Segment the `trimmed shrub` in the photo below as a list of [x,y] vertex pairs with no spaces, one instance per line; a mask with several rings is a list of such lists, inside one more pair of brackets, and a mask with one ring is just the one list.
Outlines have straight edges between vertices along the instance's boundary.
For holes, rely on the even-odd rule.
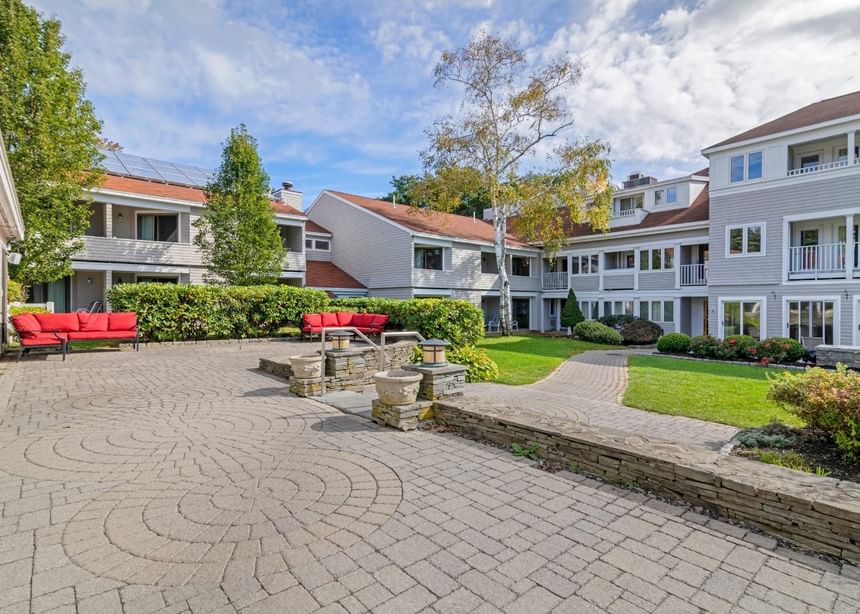
[[142,283],[117,285],[110,289],[107,297],[114,311],[133,311],[137,313],[140,332],[145,339],[164,341],[210,338],[246,338],[274,335],[284,324],[299,322],[302,314],[324,311],[330,301],[327,294],[321,291],[282,285],[250,286],[240,287],[230,286]]
[[657,348],[659,352],[663,353],[686,354],[690,348],[691,342],[690,336],[682,333],[674,332],[661,336],[657,341]]
[[656,343],[664,331],[658,324],[647,320],[635,320],[624,326],[621,331],[621,335],[625,344],[642,345],[648,345]]
[[565,303],[561,313],[561,319],[560,324],[564,327],[574,327],[581,322],[585,320],[585,318],[579,306],[574,290],[570,289]]
[[623,341],[621,334],[616,330],[596,321],[585,321],[576,325],[574,329],[574,335],[578,338],[587,341],[598,343],[614,345],[620,345]]
[[468,367],[466,374],[466,381],[471,383],[475,382],[490,381],[496,379],[500,373],[497,365],[490,357],[486,350],[472,346],[457,348],[452,348],[448,350],[447,355],[448,360],[453,363],[463,365]]
[[446,299],[402,299],[372,298],[356,298],[334,299],[324,311],[343,311],[366,312],[387,314],[390,319],[389,328],[393,330],[397,329],[418,331],[426,338],[438,338],[448,341],[455,347],[474,346],[484,334],[484,319],[481,310],[470,301]]
[[860,457],[860,374],[849,370],[845,366],[840,364],[835,371],[813,368],[801,373],[786,372],[778,375],[772,380],[768,398],[776,402],[801,419],[810,427],[822,430],[830,436],[839,448],[852,458]]
[[691,337],[689,351],[693,356],[700,358],[717,358],[717,351],[720,346],[720,341],[717,339],[709,335],[700,335],[700,336]]
[[23,302],[27,300],[27,289],[24,285],[17,281],[12,279],[8,279],[7,284],[7,296],[6,298],[8,302]]
[[9,307],[8,312],[10,317],[18,315],[24,313],[46,313],[49,311],[45,308],[40,306],[34,306],[23,305],[19,306],[15,306]]
[[634,316],[626,314],[621,314],[617,315],[605,315],[597,321],[612,328],[620,331],[625,326],[636,320]]
[[760,360],[768,362],[785,363],[791,363],[799,360],[805,355],[805,349],[801,343],[794,339],[781,337],[771,337],[766,339],[759,344],[759,353]]
[[759,342],[755,338],[745,335],[734,335],[726,338],[720,343],[716,353],[717,358],[725,360],[742,360],[757,361],[760,359],[759,354]]

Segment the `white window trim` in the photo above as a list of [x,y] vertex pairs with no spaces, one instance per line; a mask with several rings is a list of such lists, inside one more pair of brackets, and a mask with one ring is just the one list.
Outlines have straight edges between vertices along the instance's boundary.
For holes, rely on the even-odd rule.
[[[834,315],[833,319],[834,333],[834,345],[841,345],[841,306],[842,296],[838,295],[827,295],[801,296],[787,295],[782,297],[782,334],[779,336],[788,337],[789,317],[789,302],[806,302],[829,301],[834,303]],[[852,331],[856,330],[857,322],[855,321]],[[858,314],[856,312],[853,317],[856,319]]]
[[[678,202],[678,186],[673,186],[666,188],[666,198],[665,202],[666,206],[676,206]],[[675,200],[669,200],[669,194],[670,190],[674,190],[675,196]]]
[[[330,252],[331,250],[331,239],[327,238],[319,238],[321,239],[314,238],[310,238],[306,237],[306,242],[311,240],[311,247],[305,247],[305,249],[309,251]],[[328,248],[320,248],[316,246],[319,241],[324,241],[328,243]]]
[[[758,222],[756,223],[738,224],[726,225],[725,230],[725,258],[760,257],[766,255],[766,222]],[[761,252],[748,253],[747,246],[748,229],[751,227],[761,227]],[[730,252],[730,231],[737,228],[743,229],[743,252],[735,255]]]
[[[665,246],[644,248],[638,249],[639,255],[639,267],[636,269],[640,274],[645,273],[665,273],[675,271],[677,266],[677,260],[679,256],[678,250],[675,245],[663,245]],[[652,258],[651,257],[651,252],[658,249],[661,250],[661,268],[656,270],[651,267]],[[665,268],[665,249],[673,249],[673,264],[671,268]],[[642,252],[648,252],[648,269],[641,269],[642,256]]]
[[[598,257],[598,271],[586,273],[579,272],[574,274],[572,264],[572,259],[569,265],[570,275],[577,277],[581,277],[596,276],[600,275],[602,267],[601,266],[601,253],[598,251],[593,251],[591,252],[583,252],[570,255],[571,259],[576,258],[582,258],[584,257],[589,259],[589,269],[591,269],[591,260],[592,256],[597,255]],[[580,262],[580,270],[581,272],[581,260]]]
[[[665,297],[661,298],[647,297],[643,297],[638,300],[639,313],[639,317],[641,317],[641,304],[644,302],[648,304],[649,317],[648,320],[656,323],[665,324],[676,324],[675,319],[677,315],[675,312],[675,301],[674,297]],[[661,302],[661,320],[655,320],[651,317],[653,313],[652,302]],[[665,320],[665,303],[672,303],[673,307],[673,320]]]
[[[763,149],[758,149],[740,154],[732,155],[728,157],[728,166],[729,180],[728,185],[730,186],[748,182],[758,182],[764,179],[764,166],[765,162]],[[749,159],[751,154],[761,154],[761,175],[756,178],[749,178]],[[742,177],[738,180],[732,180],[732,160],[740,157],[743,161],[742,170]]]
[[[168,244],[181,243],[182,235],[181,229],[182,221],[180,212],[163,211],[159,210],[152,211],[146,210],[137,210],[133,213],[135,214],[134,223],[134,240],[145,241],[148,243],[166,243]],[[140,215],[155,216],[176,216],[177,220],[177,241],[165,241],[142,239],[138,237],[138,219]]]
[[[425,271],[438,273],[443,272],[450,271],[448,264],[449,256],[446,252],[451,248],[438,245],[433,245],[413,244],[412,265],[413,270],[418,271]],[[442,269],[432,269],[416,267],[415,264],[415,249],[441,249],[442,253]]]
[[728,302],[761,302],[761,328],[762,336],[760,341],[768,337],[767,330],[767,296],[728,296],[726,297],[719,297],[718,302],[718,310],[717,314],[718,320],[718,336],[721,340],[725,338],[724,329],[724,304]]
[[[738,154],[729,156],[728,172],[729,174],[729,185],[739,184],[744,182],[746,179],[746,154]],[[742,160],[742,173],[741,178],[736,180],[732,178],[733,166],[733,160],[739,158]]]
[[[534,272],[535,266],[534,261],[533,263],[534,258],[530,256],[526,256],[515,254],[510,254],[510,275],[521,279],[525,279],[534,277]],[[513,258],[523,258],[529,261],[528,265],[529,275],[519,275],[513,272]]]

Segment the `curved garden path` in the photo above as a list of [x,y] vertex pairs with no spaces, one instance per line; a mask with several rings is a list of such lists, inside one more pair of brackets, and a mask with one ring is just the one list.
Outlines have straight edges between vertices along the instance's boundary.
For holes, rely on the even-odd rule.
[[511,386],[500,384],[471,384],[462,402],[473,407],[486,407],[515,406],[560,419],[569,419],[593,425],[670,441],[678,443],[718,449],[731,439],[739,429],[733,427],[680,416],[671,416],[626,407],[620,401],[627,384],[627,357],[631,352],[623,350],[590,351],[571,357],[547,378],[529,386]]

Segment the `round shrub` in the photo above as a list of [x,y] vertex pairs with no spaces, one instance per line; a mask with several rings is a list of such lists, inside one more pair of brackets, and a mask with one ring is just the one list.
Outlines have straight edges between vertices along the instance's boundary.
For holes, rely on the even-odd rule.
[[698,358],[716,358],[720,344],[719,340],[709,335],[694,336],[690,341],[689,350],[692,355]]
[[634,316],[626,314],[619,314],[617,315],[606,315],[598,319],[598,322],[620,331],[625,326],[637,319]]
[[801,359],[805,353],[805,349],[801,343],[794,339],[782,337],[769,337],[759,344],[759,359],[767,362],[786,363],[792,363]]
[[646,320],[634,320],[624,326],[621,332],[622,337],[625,344],[636,345],[650,345],[656,343],[663,333],[663,329],[656,323]]
[[664,353],[686,354],[690,348],[691,342],[690,336],[682,333],[674,332],[661,336],[657,341],[657,348],[659,352]]
[[30,305],[32,306],[22,305],[20,306],[13,306],[9,307],[8,311],[9,317],[19,315],[23,313],[46,313],[49,311],[45,308],[40,306]]
[[486,350],[472,346],[467,346],[459,348],[452,348],[448,350],[447,355],[449,362],[469,367],[466,373],[466,381],[471,383],[475,382],[490,381],[498,378],[499,372],[498,366],[490,357]]
[[720,344],[717,350],[717,357],[724,360],[742,360],[757,361],[760,359],[759,354],[759,342],[755,338],[745,335],[733,335],[724,339]]
[[616,330],[596,321],[586,321],[578,323],[574,329],[574,335],[578,338],[587,341],[604,344],[615,345],[620,345],[623,341],[621,334]]

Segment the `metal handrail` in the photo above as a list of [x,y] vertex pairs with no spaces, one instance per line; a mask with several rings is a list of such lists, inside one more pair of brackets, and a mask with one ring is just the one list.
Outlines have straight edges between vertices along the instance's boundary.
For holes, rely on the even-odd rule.
[[320,395],[325,396],[325,368],[326,346],[325,348],[326,339],[325,339],[327,331],[350,331],[360,336],[368,344],[378,351],[380,350],[379,346],[374,343],[356,327],[346,326],[342,327],[323,327],[321,330],[321,373],[320,377],[321,389]]
[[424,342],[426,339],[419,333],[415,331],[393,331],[389,332],[382,332],[380,335],[380,340],[381,346],[379,349],[379,371],[385,371],[385,356],[384,351],[386,338],[389,337],[407,337],[406,336],[418,338],[420,342]]

